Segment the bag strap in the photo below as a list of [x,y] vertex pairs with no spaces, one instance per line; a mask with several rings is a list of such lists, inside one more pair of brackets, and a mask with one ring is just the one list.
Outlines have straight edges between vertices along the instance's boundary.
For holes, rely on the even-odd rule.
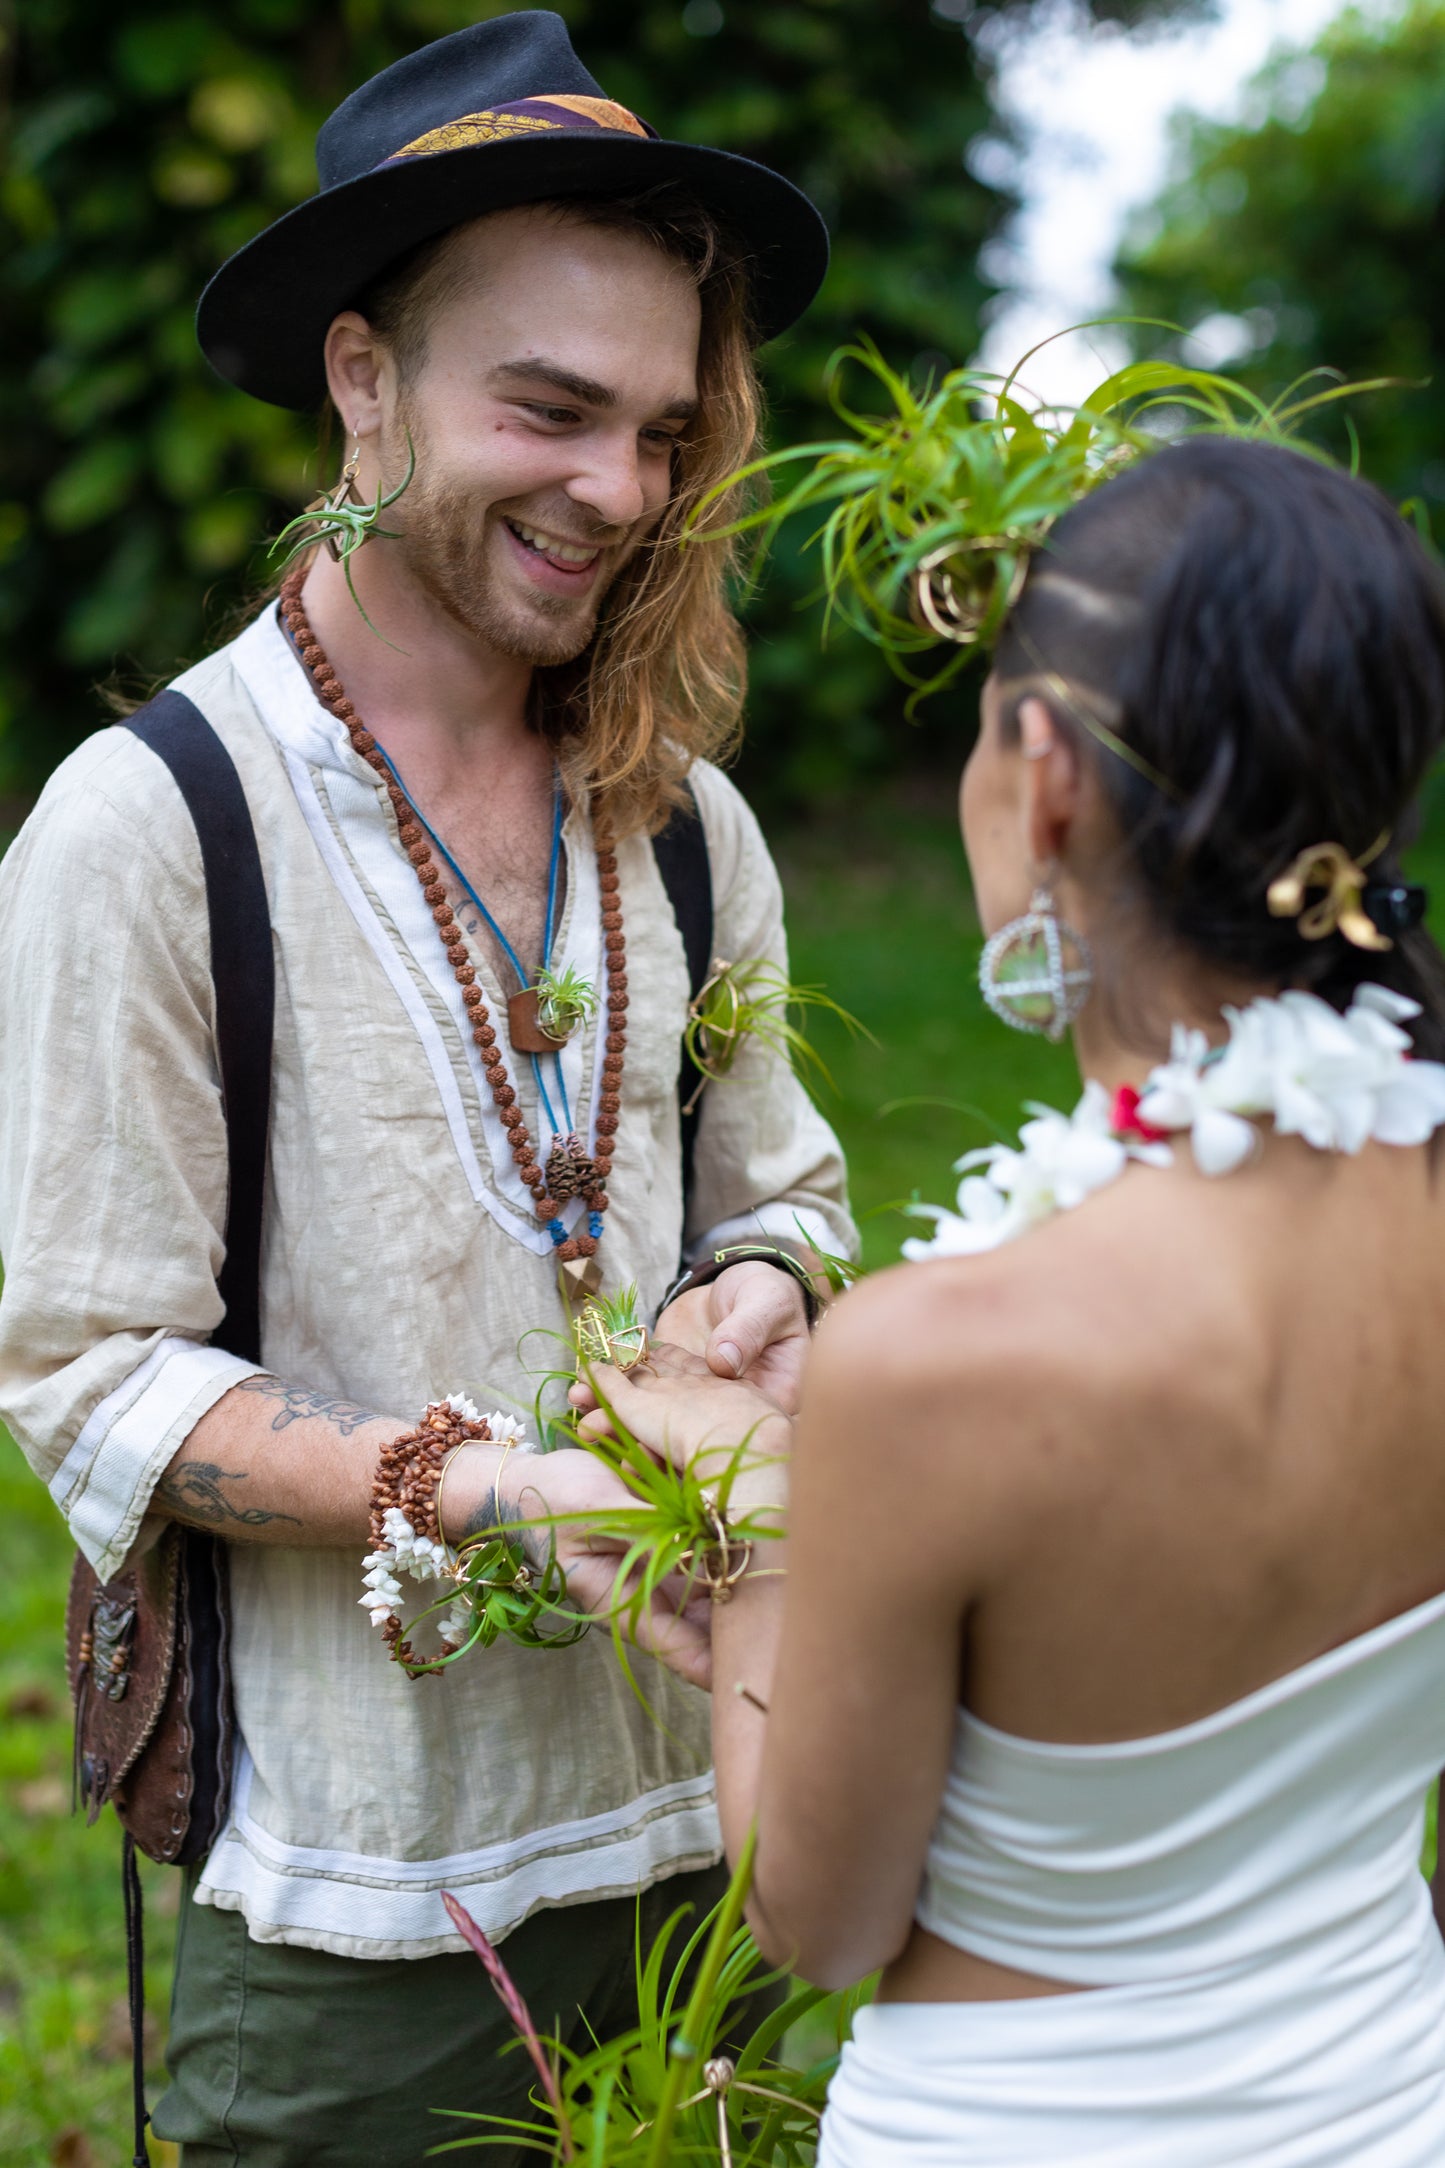
[[195,825],[206,883],[218,1059],[227,1132],[229,1178],[224,1261],[217,1281],[225,1313],[210,1343],[253,1362],[260,1356],[259,1290],[262,1218],[269,1120],[274,1012],[274,965],[269,908],[253,823],[237,770],[221,739],[192,700],[171,688],[158,695],[125,723],[169,768]]
[[[696,1001],[711,971],[714,936],[714,899],[707,840],[694,793],[689,785],[687,802],[675,809],[663,830],[652,839],[653,854],[684,946],[690,982],[690,999]],[[681,1049],[678,1085],[682,1168],[683,1220],[687,1224],[695,1182],[695,1158],[704,1076],[684,1042]]]

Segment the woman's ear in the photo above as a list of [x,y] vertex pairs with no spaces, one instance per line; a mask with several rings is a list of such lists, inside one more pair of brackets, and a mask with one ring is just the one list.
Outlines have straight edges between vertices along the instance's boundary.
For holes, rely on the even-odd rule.
[[1026,766],[1023,800],[1024,840],[1029,857],[1039,866],[1048,866],[1063,857],[1079,808],[1080,773],[1077,753],[1070,739],[1061,732],[1046,702],[1034,695],[1021,701],[1017,716],[1021,749]]

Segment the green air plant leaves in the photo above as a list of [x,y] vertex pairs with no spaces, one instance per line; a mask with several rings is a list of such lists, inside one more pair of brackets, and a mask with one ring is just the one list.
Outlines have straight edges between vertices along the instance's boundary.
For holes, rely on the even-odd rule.
[[633,1283],[614,1296],[592,1295],[582,1307],[574,1323],[574,1340],[579,1359],[586,1363],[612,1365],[625,1372],[646,1360],[649,1342],[648,1328],[640,1316],[637,1286]]
[[779,966],[766,959],[732,962],[716,957],[712,972],[691,1003],[683,1043],[702,1078],[685,1111],[691,1111],[706,1083],[727,1075],[745,1042],[751,1037],[789,1061],[805,1084],[810,1073],[819,1075],[832,1087],[832,1079],[822,1059],[787,1012],[815,1008],[830,1011],[852,1034],[872,1038],[860,1021],[818,987],[793,984]]
[[598,1004],[596,989],[591,982],[569,965],[557,974],[545,966],[539,971],[535,984],[538,1000],[538,1019],[543,1030],[559,1040],[565,1040],[595,1014]]
[[[1313,387],[1307,377],[1268,403],[1229,377],[1170,361],[1136,361],[1109,375],[1077,409],[1052,406],[1030,395],[1018,380],[1030,354],[1006,377],[967,368],[951,371],[927,392],[918,392],[865,339],[835,355],[829,386],[835,409],[852,434],[767,455],[728,479],[697,509],[696,520],[728,489],[760,475],[779,478],[776,497],[733,523],[728,533],[756,532],[763,544],[795,512],[823,514],[811,540],[820,548],[826,607],[883,649],[917,699],[946,685],[975,653],[994,642],[1036,551],[1063,512],[1130,462],[1188,431],[1260,438],[1325,456],[1295,437],[1300,426],[1322,406],[1387,385],[1388,379]],[[880,414],[853,412],[838,389],[846,365],[862,369],[885,404]],[[944,642],[954,652],[929,674],[919,675],[911,661]]]
[[590,1508],[585,1514],[549,1516],[530,1524],[535,1528],[583,1525],[596,1546],[609,1547],[617,1554],[611,1602],[605,1611],[593,1614],[608,1623],[621,1668],[640,1701],[649,1706],[631,1662],[631,1649],[656,1598],[679,1610],[706,1586],[706,1563],[718,1555],[721,1526],[726,1532],[726,1551],[733,1560],[753,1545],[781,1537],[785,1529],[768,1508],[732,1515],[729,1500],[740,1473],[756,1462],[751,1433],[727,1450],[719,1466],[712,1454],[706,1482],[693,1466],[678,1467],[668,1458],[659,1459],[631,1435],[595,1378],[589,1381],[611,1421],[612,1436],[596,1439],[567,1421],[553,1426],[556,1442],[587,1451],[617,1477],[627,1499],[609,1508]]
[[586,2162],[589,2168],[802,2168],[813,2159],[820,2117],[837,2053],[802,2071],[775,2059],[782,2036],[824,1999],[818,1990],[798,1989],[758,2022],[747,2007],[751,1998],[775,1985],[741,1919],[754,1859],[750,1837],[721,1904],[673,1951],[688,1908],[678,1909],[646,1952],[638,1935],[635,1958],[639,2023],[621,2036],[576,2050],[560,2038],[539,2035],[499,1956],[454,1898],[447,1902],[452,1918],[483,1964],[538,2072],[534,2118],[455,2114],[456,2120],[481,2127],[434,2149],[438,2153],[489,2145],[513,2145],[551,2163]]
[[528,1649],[569,1648],[589,1631],[592,1621],[568,1606],[566,1577],[552,1543],[541,1567],[533,1565],[516,1530],[501,1526],[464,1549],[458,1559],[456,1581],[448,1583],[446,1593],[416,1617],[408,1629],[409,1637],[424,1620],[450,1608],[461,1596],[470,1614],[466,1634],[458,1643],[434,1657],[404,1664],[408,1678],[439,1673],[478,1647],[489,1647],[502,1638]]
[[400,498],[414,478],[416,462],[414,446],[408,430],[408,468],[397,487],[385,494],[379,482],[374,503],[351,502],[352,470],[350,464],[337,487],[323,502],[288,522],[271,545],[270,556],[282,555],[279,569],[283,574],[294,559],[322,543],[343,567],[350,595],[368,628],[387,645],[393,646],[372,622],[355,588],[351,562],[353,555],[369,538],[399,539],[398,531],[380,526],[380,514]]

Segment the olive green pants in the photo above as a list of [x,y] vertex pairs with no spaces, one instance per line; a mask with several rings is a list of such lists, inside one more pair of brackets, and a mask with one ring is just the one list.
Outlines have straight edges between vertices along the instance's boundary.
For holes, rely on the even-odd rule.
[[[194,1874],[187,1876],[179,1929],[168,2061],[171,2084],[154,2111],[155,2134],[180,2143],[185,2168],[418,2168],[431,2146],[487,2129],[435,2111],[450,2110],[536,2119],[527,2099],[534,2073],[479,1961],[468,1953],[417,1960],[366,1961],[249,1939],[241,1915],[191,1902]],[[506,1938],[501,1953],[539,2028],[585,2047],[581,2010],[603,2040],[636,2024],[634,1952],[639,1900],[628,1896],[538,1912]],[[640,1898],[644,1949],[679,1904],[694,1904],[693,1926],[727,1886],[722,1867],[667,1879]],[[503,2168],[539,2159],[539,2154],[490,2145],[470,2157]]]

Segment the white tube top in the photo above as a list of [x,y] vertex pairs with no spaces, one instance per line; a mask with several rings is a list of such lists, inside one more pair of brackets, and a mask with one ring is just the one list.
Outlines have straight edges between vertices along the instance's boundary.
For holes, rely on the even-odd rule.
[[962,1710],[942,1807],[931,1844],[917,1918],[928,1930],[961,1948],[1026,1972],[1090,1987],[1171,1980],[1316,1946],[1321,1963],[1408,1931],[1437,1940],[1419,1868],[1427,1787],[1445,1763],[1445,1597],[1444,1593],[1312,1661],[1209,1717],[1168,1733],[1106,1745],[1064,1745],[1021,1740]]
[[1438,1596],[1201,1721],[1166,1734],[1096,1747],[1020,1740],[963,1711],[917,1918],[959,1948],[1090,1991],[993,2003],[881,2004],[861,2010],[831,2087],[818,2168],[1308,2168],[1441,2168],[1445,2161],[1445,1952],[1418,1867],[1428,1783],[1445,1762],[1445,1595]]

